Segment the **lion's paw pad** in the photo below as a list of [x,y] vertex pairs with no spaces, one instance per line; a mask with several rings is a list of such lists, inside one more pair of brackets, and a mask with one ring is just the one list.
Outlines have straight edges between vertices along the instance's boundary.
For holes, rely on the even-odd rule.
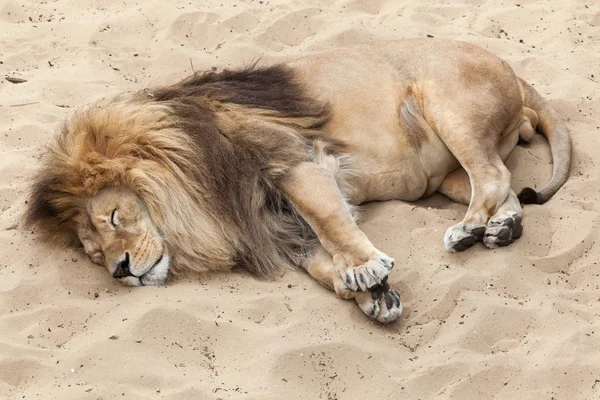
[[523,220],[519,215],[513,214],[515,215],[506,215],[499,218],[495,218],[489,221],[484,236],[483,241],[486,246],[491,249],[503,246],[506,246],[512,243],[517,239],[521,237],[523,229],[521,221]]

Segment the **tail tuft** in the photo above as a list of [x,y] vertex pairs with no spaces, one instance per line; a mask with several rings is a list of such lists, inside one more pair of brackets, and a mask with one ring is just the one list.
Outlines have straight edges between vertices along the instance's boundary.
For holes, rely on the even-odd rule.
[[572,155],[572,147],[570,134],[568,128],[551,105],[529,84],[522,79],[519,81],[524,92],[524,100],[525,108],[530,108],[538,117],[537,129],[546,136],[551,149],[553,168],[552,177],[546,185],[537,192],[529,188],[523,190],[518,197],[523,204],[542,204],[549,200],[563,185],[568,178],[570,171],[570,167]]
[[539,199],[538,194],[534,189],[527,187],[520,192],[518,196],[517,196],[521,204],[542,204]]

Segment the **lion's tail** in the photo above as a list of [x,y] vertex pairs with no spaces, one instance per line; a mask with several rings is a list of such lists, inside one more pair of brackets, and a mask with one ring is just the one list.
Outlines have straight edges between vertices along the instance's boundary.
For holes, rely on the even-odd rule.
[[560,188],[566,181],[569,175],[572,154],[571,151],[572,146],[570,133],[566,125],[560,118],[556,112],[533,87],[523,80],[519,78],[520,83],[524,91],[525,97],[524,101],[526,106],[534,110],[537,114],[539,119],[538,128],[546,137],[549,143],[551,151],[553,163],[553,173],[551,179],[544,188],[537,192],[531,188],[524,188],[518,196],[519,200],[524,204],[542,204],[549,200]]

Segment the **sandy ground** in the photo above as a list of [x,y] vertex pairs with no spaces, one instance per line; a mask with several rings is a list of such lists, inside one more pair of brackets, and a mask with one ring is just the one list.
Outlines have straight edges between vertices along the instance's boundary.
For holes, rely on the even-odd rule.
[[[600,4],[595,0],[548,1],[393,1],[375,0],[201,1],[0,1],[0,275],[0,398],[22,399],[160,399],[361,399],[600,399],[600,245],[598,239],[600,172],[596,160],[600,154]],[[303,273],[291,271],[273,282],[260,281],[241,272],[180,282],[167,287],[126,288],[112,282],[105,270],[90,263],[80,253],[47,247],[18,226],[29,178],[59,122],[78,106],[121,91],[172,82],[195,70],[239,65],[255,57],[279,60],[338,45],[425,35],[460,39],[488,48],[508,61],[518,74],[534,84],[568,120],[576,146],[572,178],[547,205],[525,207],[524,236],[511,247],[492,251],[480,245],[456,256],[442,250],[443,231],[462,217],[466,209],[438,195],[416,204],[390,202],[366,206],[362,226],[377,246],[396,258],[397,264],[389,280],[401,290],[406,312],[398,323],[385,328],[369,321],[353,303],[337,299]],[[545,184],[552,170],[546,141],[539,135],[531,146],[518,148],[509,159],[514,188]],[[3,80],[6,75],[28,80],[18,85]]]

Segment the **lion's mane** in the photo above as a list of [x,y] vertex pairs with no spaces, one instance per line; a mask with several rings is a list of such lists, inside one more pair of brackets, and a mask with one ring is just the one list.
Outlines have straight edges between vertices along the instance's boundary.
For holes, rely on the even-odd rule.
[[239,264],[260,275],[268,275],[285,266],[296,265],[308,254],[317,242],[315,233],[280,192],[278,183],[292,167],[301,162],[325,157],[339,172],[343,170],[342,146],[323,135],[321,129],[328,119],[328,106],[306,95],[290,69],[283,65],[260,67],[253,66],[239,70],[196,74],[174,85],[121,96],[80,110],[62,126],[55,142],[50,145],[34,181],[25,216],[26,225],[36,225],[45,239],[63,245],[77,246],[76,223],[85,216],[85,199],[106,187],[119,186],[131,189],[143,200],[151,217],[164,236],[173,260],[171,270],[176,273],[186,270],[219,270]]

